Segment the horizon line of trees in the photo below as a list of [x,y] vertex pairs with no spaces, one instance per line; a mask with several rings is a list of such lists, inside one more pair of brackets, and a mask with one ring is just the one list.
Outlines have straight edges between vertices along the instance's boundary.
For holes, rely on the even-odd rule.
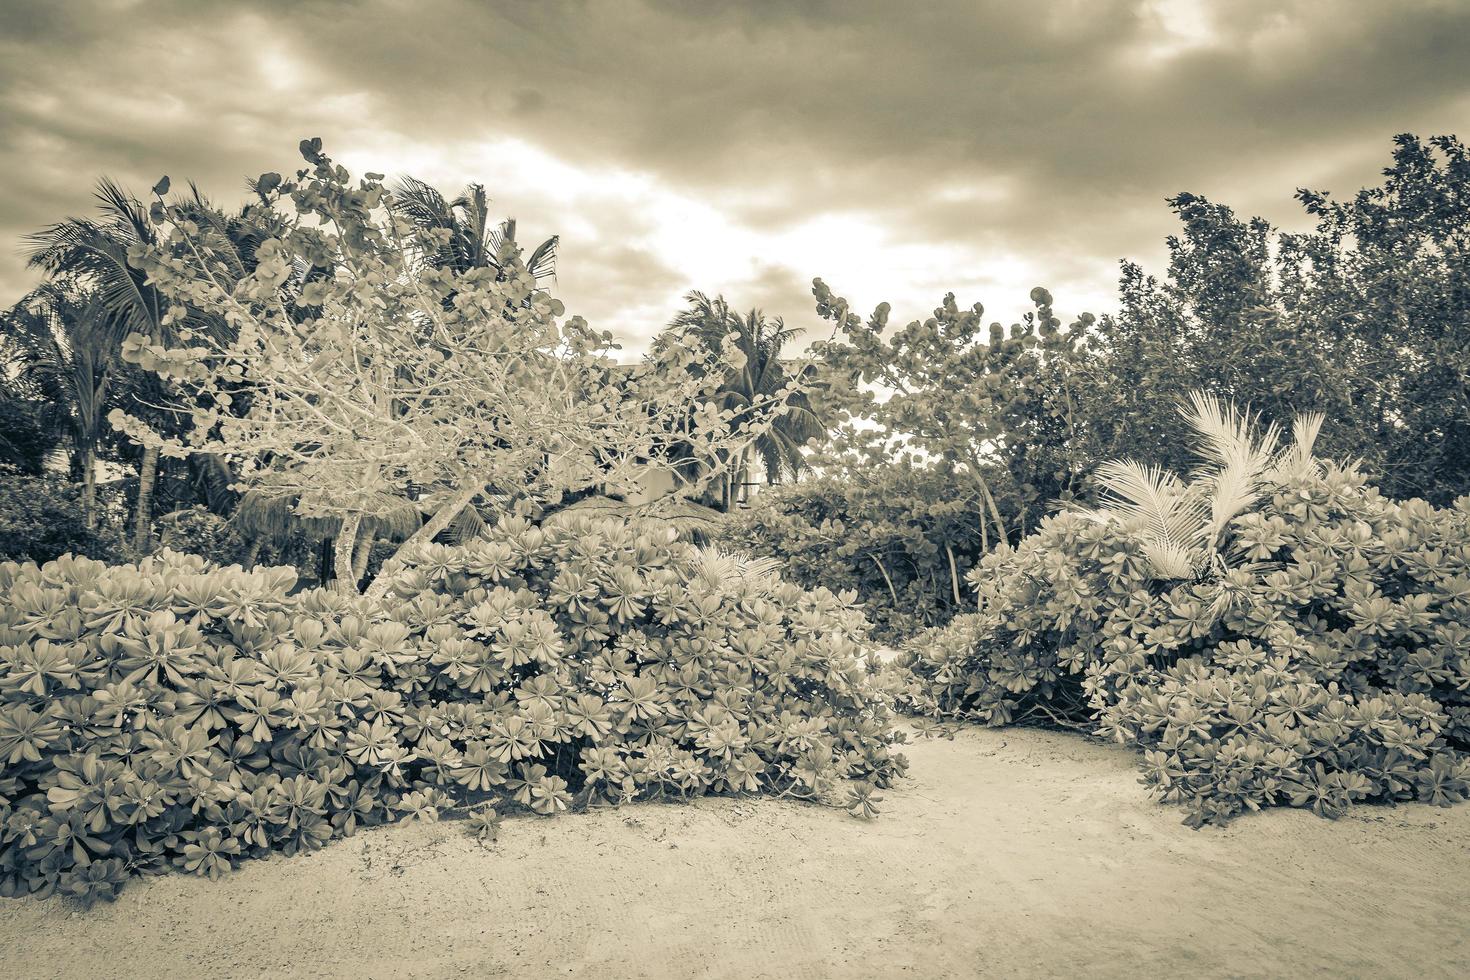
[[821,279],[812,288],[819,315],[834,325],[834,340],[821,346],[820,413],[832,436],[807,462],[823,479],[780,490],[727,530],[727,543],[756,554],[779,556],[800,583],[835,582],[857,589],[891,639],[919,625],[935,625],[974,605],[957,581],[984,553],[1017,544],[1057,508],[1096,502],[1098,465],[1121,458],[1183,474],[1198,465],[1179,399],[1199,389],[1286,428],[1302,412],[1325,418],[1315,451],[1324,458],[1355,461],[1382,494],[1444,506],[1470,493],[1470,156],[1454,136],[1398,136],[1382,182],[1342,199],[1304,188],[1296,196],[1316,226],[1306,233],[1281,233],[1262,218],[1243,219],[1226,206],[1186,192],[1168,200],[1182,230],[1168,239],[1168,268],[1154,275],[1128,259],[1122,262],[1117,311],[1061,323],[1047,289],[1032,290],[1033,311],[1009,327],[985,319],[983,305],[961,306],[951,293],[927,317],[899,326],[885,303],[863,319]]
[[[892,465],[921,465],[948,474],[974,504],[983,549],[1016,541],[1056,503],[1084,494],[1097,461],[1129,455],[1179,469],[1189,462],[1172,398],[1179,392],[1203,388],[1280,421],[1304,410],[1326,414],[1320,453],[1358,460],[1387,495],[1446,503],[1470,490],[1470,158],[1456,136],[1398,136],[1382,183],[1342,199],[1304,188],[1296,196],[1317,226],[1294,235],[1188,192],[1167,200],[1182,229],[1168,238],[1168,268],[1155,275],[1124,259],[1116,311],[1062,325],[1044,288],[1032,291],[1035,312],[1006,328],[948,296],[930,317],[890,330],[886,303],[864,321],[819,280],[814,290],[819,314],[834,324],[834,340],[818,346],[820,387],[749,445],[704,500],[728,510],[751,471],[764,470],[770,482],[793,479],[812,466],[875,486]],[[164,431],[180,432],[187,421],[168,402],[167,382],[122,358],[123,338],[136,333],[168,347],[187,332],[220,338],[232,328],[226,317],[203,308],[175,318],[137,257],[159,246],[160,212],[104,178],[94,215],[64,219],[26,238],[31,263],[46,279],[0,316],[0,464],[33,476],[60,458],[88,532],[105,522],[137,554],[153,548],[161,512],[200,506],[248,531],[249,553],[306,564],[312,548],[321,573],[331,566],[332,522],[299,518],[280,498],[236,493],[237,476],[217,453],[165,458],[112,429],[107,414],[119,407]],[[516,232],[515,221],[493,222],[484,187],[471,185],[453,199],[410,176],[395,187],[397,215],[415,227],[426,263],[459,274],[482,268],[491,276]],[[670,325],[741,349],[742,366],[723,379],[720,398],[727,410],[768,397],[790,382],[781,355],[793,331],[758,309],[740,314],[723,298],[692,292]],[[193,186],[171,206],[242,276],[256,269],[258,247],[281,231],[267,202],[278,174],[248,182],[253,199],[235,210],[220,209]],[[533,249],[523,264],[537,283],[554,274],[558,241],[554,236]],[[101,464],[128,474],[123,495],[99,502],[95,477]],[[370,529],[388,538],[412,532],[414,513]],[[328,271],[308,266],[297,271],[304,284]]]

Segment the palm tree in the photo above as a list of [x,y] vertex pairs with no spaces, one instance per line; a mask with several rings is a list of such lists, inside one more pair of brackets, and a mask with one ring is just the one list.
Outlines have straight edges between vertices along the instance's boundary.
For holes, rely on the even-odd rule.
[[[90,315],[93,325],[85,338],[99,348],[98,357],[115,362],[122,340],[133,332],[143,334],[156,343],[177,344],[182,328],[224,336],[228,326],[222,318],[191,309],[183,320],[167,321],[168,300],[148,282],[146,273],[130,261],[129,254],[134,248],[153,249],[160,243],[157,231],[144,204],[113,181],[103,177],[95,193],[99,212],[92,218],[67,218],[25,238],[30,250],[29,265],[45,272],[52,280],[72,284],[87,291],[91,299]],[[178,204],[199,229],[197,238],[225,277],[242,278],[253,265],[255,248],[268,232],[259,226],[252,206],[232,216],[217,210],[191,183],[190,194]],[[134,516],[133,547],[146,552],[151,542],[152,507],[159,466],[159,447],[146,445],[139,464],[139,484]],[[219,510],[231,498],[227,489],[229,481],[220,459],[193,459],[190,464],[213,509]],[[162,403],[161,380],[151,375],[133,377],[137,408]],[[167,193],[165,182],[155,192]]]
[[[1292,443],[1281,447],[1282,430],[1274,424],[1261,428],[1254,417],[1209,393],[1194,391],[1182,415],[1201,440],[1197,451],[1205,463],[1188,481],[1158,466],[1146,465],[1130,458],[1101,464],[1095,474],[1105,493],[1104,506],[1081,512],[1095,521],[1117,524],[1136,537],[1153,575],[1161,580],[1223,579],[1228,570],[1254,566],[1232,546],[1228,534],[1232,521],[1270,491],[1297,476],[1320,472],[1322,465],[1312,454],[1324,418],[1321,413],[1300,414],[1294,419]],[[1222,615],[1232,593],[1222,586],[1214,612]]]
[[[781,352],[797,331],[787,327],[779,316],[768,320],[760,309],[752,309],[743,317],[732,310],[721,295],[713,299],[696,290],[685,297],[690,306],[671,321],[671,328],[690,331],[711,350],[718,350],[728,341],[733,341],[744,363],[726,375],[716,396],[722,407],[739,411],[751,409],[770,401],[793,380]],[[810,439],[823,437],[827,431],[804,393],[790,399],[790,411],[779,416],[725,472],[721,504],[728,511],[736,502],[752,467],[751,451],[758,457],[768,483],[777,483],[786,477],[797,478],[805,465],[801,450]]]
[[84,524],[90,529],[96,527],[96,474],[98,450],[111,429],[105,417],[129,388],[132,378],[119,361],[104,318],[99,312],[97,298],[64,290],[56,281],[36,289],[5,314],[5,355],[13,384],[40,404],[43,424],[55,436],[70,444],[72,471],[80,474],[83,484],[82,501]]
[[[135,247],[151,248],[157,245],[157,234],[142,203],[106,177],[100,181],[95,195],[99,209],[96,218],[67,218],[25,238],[30,250],[29,264],[54,278],[76,283],[92,295],[92,311],[97,331],[88,338],[106,352],[118,351],[123,338],[136,331],[162,343],[174,340],[175,330],[164,322],[168,302],[148,281],[144,271],[130,263],[129,250]],[[139,483],[134,520],[134,547],[146,551],[151,537],[151,506],[159,459],[158,447],[145,445],[139,467]]]
[[[477,183],[470,183],[451,201],[431,185],[412,177],[404,177],[394,193],[390,207],[395,214],[410,221],[420,232],[420,244],[431,265],[461,273],[480,268],[490,268],[502,273],[502,249],[516,242],[516,222],[512,217],[492,226],[489,209],[489,200],[484,187]],[[524,261],[525,267],[537,282],[554,277],[559,236],[552,236],[536,247]],[[448,231],[446,241],[431,241],[426,233],[436,230]]]

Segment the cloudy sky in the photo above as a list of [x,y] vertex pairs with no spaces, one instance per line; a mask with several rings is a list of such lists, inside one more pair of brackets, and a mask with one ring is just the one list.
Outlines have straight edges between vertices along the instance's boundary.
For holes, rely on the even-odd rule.
[[811,325],[810,279],[818,275],[864,310],[887,299],[900,317],[923,315],[948,290],[1008,321],[1023,311],[1032,285],[1051,287],[1063,315],[1110,307],[1119,257],[1135,257],[1156,268],[1173,223],[1162,199],[1185,189],[1294,226],[1296,186],[1348,192],[1375,180],[1397,132],[1470,134],[1470,0],[943,0],[774,0],[725,5],[706,0],[550,0],[503,2],[296,0],[281,3],[121,0],[0,0],[0,303],[11,303],[35,282],[20,254],[20,235],[85,209],[96,177],[106,173],[143,192],[161,175],[196,180],[220,202],[242,199],[244,175],[297,169],[299,139],[321,135],[327,152],[351,169],[415,175],[450,191],[473,179],[485,183],[500,213],[518,218],[523,242],[557,232],[564,239],[557,290],[570,308],[637,347],[696,288]]

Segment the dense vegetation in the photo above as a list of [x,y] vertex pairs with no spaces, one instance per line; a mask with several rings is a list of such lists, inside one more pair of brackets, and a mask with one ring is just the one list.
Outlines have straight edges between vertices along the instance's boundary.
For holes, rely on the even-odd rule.
[[583,805],[708,794],[766,792],[836,802],[870,814],[871,792],[904,771],[887,709],[860,664],[862,616],[829,591],[808,592],[715,554],[676,542],[665,526],[579,519],[544,529],[511,519],[469,546],[421,546],[394,582],[384,605],[322,589],[289,594],[295,575],[283,567],[247,572],[168,552],[135,565],[108,566],[83,558],[0,567],[0,828],[0,895],[65,893],[87,898],[110,897],[129,876],[177,868],[214,877],[251,855],[310,850],[364,825],[470,807],[476,829],[493,833],[497,807],[519,804],[546,815]]
[[[1035,311],[1009,326],[985,321],[983,305],[961,306],[951,294],[926,317],[897,327],[885,302],[864,321],[823,281],[813,285],[818,313],[832,323],[836,337],[822,349],[820,410],[833,438],[814,458],[815,467],[848,488],[893,485],[894,498],[869,513],[876,526],[888,514],[922,514],[960,498],[970,503],[983,550],[1018,543],[1059,507],[1092,496],[1096,467],[1111,459],[1136,458],[1181,471],[1193,464],[1191,442],[1177,415],[1181,393],[1202,389],[1258,411],[1266,421],[1288,424],[1295,413],[1317,411],[1329,418],[1319,449],[1326,458],[1357,460],[1366,479],[1392,500],[1422,499],[1443,507],[1470,490],[1470,158],[1455,137],[1398,137],[1382,183],[1341,201],[1309,189],[1297,194],[1315,226],[1309,233],[1278,233],[1263,219],[1242,220],[1227,207],[1187,193],[1169,200],[1182,230],[1170,238],[1167,274],[1158,279],[1134,262],[1124,262],[1115,312],[1062,324],[1045,289],[1032,290]],[[751,550],[802,565],[821,529],[806,495],[799,491],[770,499],[768,512],[738,533]],[[915,573],[932,584],[922,597],[909,596],[903,569],[895,579],[898,602],[877,572],[853,584],[881,622],[925,622],[950,607],[947,577]],[[903,486],[902,466],[913,458],[933,477]]]
[[896,643],[922,629],[946,622],[959,611],[975,607],[964,576],[983,555],[977,496],[955,491],[954,484],[932,469],[902,464],[818,476],[760,493],[749,508],[733,512],[720,531],[722,544],[738,552],[780,557],[783,575],[806,586],[851,589],[864,599],[875,637]]
[[1071,509],[1048,519],[1016,549],[987,556],[972,574],[980,609],[912,642],[899,665],[908,677],[902,698],[914,710],[997,725],[1030,718],[1077,725],[1142,749],[1145,780],[1165,798],[1187,804],[1191,822],[1221,821],[1248,809],[1279,805],[1303,806],[1332,817],[1353,801],[1419,799],[1446,805],[1470,792],[1470,495],[1444,510],[1419,500],[1396,503],[1369,486],[1354,468],[1320,463],[1310,455],[1321,416],[1298,423],[1298,442],[1277,452],[1271,432],[1257,439],[1241,417],[1199,398],[1191,418],[1202,434],[1207,467],[1189,481],[1130,461],[1103,468],[1112,504],[1103,510]]
[[[364,825],[454,811],[487,836],[507,806],[537,811],[711,793],[774,793],[876,813],[874,791],[904,772],[889,694],[910,712],[996,724],[1036,721],[1092,730],[1142,750],[1145,781],[1201,825],[1269,805],[1304,806],[1331,817],[1361,799],[1448,802],[1470,795],[1470,161],[1458,140],[1400,137],[1383,183],[1344,201],[1302,190],[1315,230],[1291,236],[1187,193],[1170,201],[1182,224],[1163,280],[1125,263],[1117,312],[1062,324],[1045,289],[1032,291],[1033,312],[1007,329],[947,295],[931,316],[891,330],[887,303],[865,320],[819,279],[813,294],[833,336],[797,363],[783,321],[695,293],[638,365],[617,364],[612,338],[566,312],[546,289],[557,239],[522,256],[512,223],[491,224],[481,187],[450,200],[421,182],[352,177],[307,139],[296,175],[260,174],[237,212],[158,182],[148,207],[104,180],[96,216],[59,221],[28,243],[46,282],[5,314],[0,343],[0,618],[0,893],[111,897],[128,877],[176,868],[214,876],[247,857],[312,849]],[[884,694],[867,662],[870,632],[906,647]],[[788,484],[746,500],[752,473]],[[1182,426],[1177,397],[1196,391]]]

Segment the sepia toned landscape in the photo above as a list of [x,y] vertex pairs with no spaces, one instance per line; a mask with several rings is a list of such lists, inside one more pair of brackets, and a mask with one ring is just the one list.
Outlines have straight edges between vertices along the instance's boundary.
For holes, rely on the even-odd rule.
[[1470,974],[1470,152],[1470,2],[1123,0],[945,4],[588,2],[0,0],[0,745],[0,962],[13,977],[1457,977]]

